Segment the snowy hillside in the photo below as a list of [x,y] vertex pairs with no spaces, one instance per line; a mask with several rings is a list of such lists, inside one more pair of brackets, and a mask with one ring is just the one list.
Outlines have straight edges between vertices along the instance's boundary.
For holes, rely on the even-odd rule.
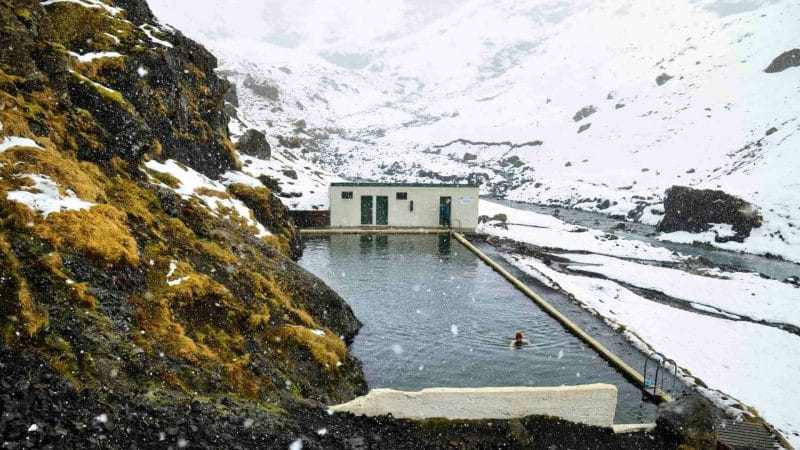
[[729,244],[730,248],[776,254],[800,262],[800,184],[797,180],[800,139],[800,66],[773,73],[763,72],[777,56],[798,46],[796,27],[800,20],[800,5],[795,1],[565,2],[550,0],[528,2],[475,0],[422,7],[420,2],[396,0],[376,6],[360,0],[330,6],[321,1],[289,6],[283,2],[264,5],[240,1],[223,13],[209,7],[187,17],[184,2],[153,1],[156,14],[210,47],[238,88],[241,115],[267,133],[273,145],[298,145],[304,157],[343,177],[411,181],[482,181],[485,193],[528,202],[553,203],[658,222],[664,190],[673,185],[721,189],[755,203],[766,221],[745,244]]

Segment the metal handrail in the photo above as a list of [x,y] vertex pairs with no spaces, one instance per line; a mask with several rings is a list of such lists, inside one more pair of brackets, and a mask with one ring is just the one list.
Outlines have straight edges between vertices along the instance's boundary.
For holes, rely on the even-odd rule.
[[[662,354],[658,352],[652,352],[646,357],[643,372],[642,390],[643,394],[651,395],[654,398],[658,398],[658,394],[659,386],[662,392],[672,393],[675,388],[675,384],[677,377],[677,365],[674,360],[667,358]],[[667,363],[671,364],[673,368],[673,376],[669,391],[665,391],[664,386],[664,379],[665,375],[661,373],[661,368],[668,370],[666,365]],[[651,381],[647,379],[647,373],[648,365],[651,359],[656,363],[655,375],[651,385],[647,384]],[[659,385],[659,374],[661,374],[661,381]],[[647,391],[652,387],[652,392]]]

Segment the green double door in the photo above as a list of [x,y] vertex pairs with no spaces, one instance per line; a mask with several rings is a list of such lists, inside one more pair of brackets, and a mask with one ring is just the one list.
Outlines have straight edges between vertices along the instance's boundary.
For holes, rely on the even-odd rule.
[[[388,196],[375,196],[375,225],[388,225]],[[361,225],[373,225],[373,196],[361,196]]]

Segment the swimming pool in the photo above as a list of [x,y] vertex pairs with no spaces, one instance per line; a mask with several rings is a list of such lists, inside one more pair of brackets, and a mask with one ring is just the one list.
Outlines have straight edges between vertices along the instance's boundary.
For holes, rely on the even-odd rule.
[[[448,235],[364,235],[307,236],[304,254],[299,264],[323,280],[344,298],[364,325],[350,347],[351,352],[362,361],[370,389],[383,387],[404,390],[417,390],[429,387],[548,386],[600,383],[614,384],[619,389],[615,423],[651,422],[656,414],[654,405],[642,401],[640,391],[589,347],[569,332],[467,249]],[[510,345],[516,331],[522,331],[533,346],[513,350]]]

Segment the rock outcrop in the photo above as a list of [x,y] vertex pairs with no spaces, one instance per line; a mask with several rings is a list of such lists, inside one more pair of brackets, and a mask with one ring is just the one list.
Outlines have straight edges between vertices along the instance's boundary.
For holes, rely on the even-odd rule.
[[750,235],[752,229],[761,226],[762,218],[755,207],[750,203],[719,190],[701,190],[680,186],[674,186],[666,191],[664,202],[664,216],[657,227],[658,232],[686,231],[696,233],[707,231],[712,228],[713,224],[729,224],[736,234],[732,236],[718,236],[716,240],[721,243],[730,240],[741,242]]
[[764,72],[769,73],[777,73],[792,67],[800,66],[800,49],[793,49],[783,53],[774,59],[766,69],[764,69]]
[[267,142],[265,134],[257,130],[249,129],[241,137],[237,143],[236,148],[242,154],[253,156],[260,159],[269,160],[271,156],[271,149],[269,143]]
[[588,106],[584,107],[577,111],[573,117],[573,121],[577,122],[597,112],[597,107],[593,105]]

